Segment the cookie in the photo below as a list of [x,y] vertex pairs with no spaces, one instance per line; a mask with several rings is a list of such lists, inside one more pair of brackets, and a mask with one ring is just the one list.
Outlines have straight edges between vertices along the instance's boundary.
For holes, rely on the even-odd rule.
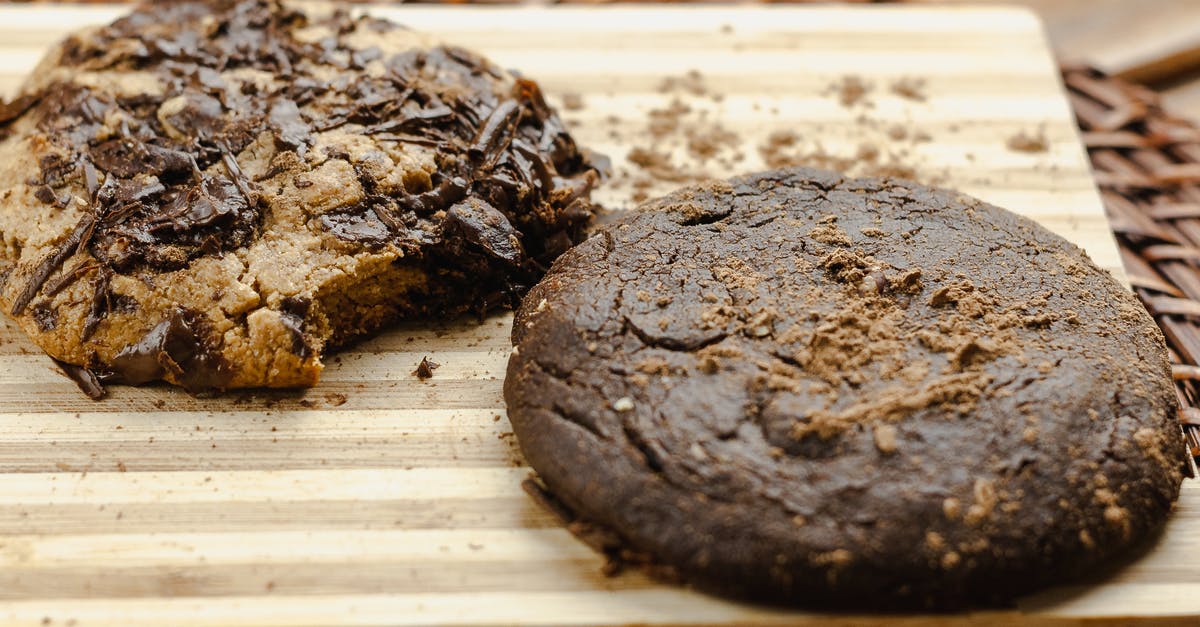
[[593,208],[587,200],[597,175],[532,81],[514,76],[469,50],[443,45],[393,23],[304,4],[259,0],[150,3],[108,26],[72,35],[48,54],[15,99],[0,110],[0,305],[51,357],[91,370],[99,379],[137,384],[161,378],[193,390],[314,385],[324,353],[401,317],[440,318],[514,304],[556,256],[580,239]]
[[504,396],[521,449],[552,494],[583,519],[616,532],[632,551],[650,556],[705,590],[776,602],[849,608],[943,608],[1007,602],[1015,595],[1097,568],[1160,528],[1178,494],[1186,462],[1163,337],[1133,295],[1073,245],[1027,219],[955,192],[889,179],[851,179],[820,170],[789,168],[688,188],[642,206],[562,256],[517,310]]

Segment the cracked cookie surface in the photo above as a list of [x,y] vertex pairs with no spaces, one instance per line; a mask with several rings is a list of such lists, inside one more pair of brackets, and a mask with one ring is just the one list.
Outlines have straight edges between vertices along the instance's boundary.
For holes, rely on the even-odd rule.
[[1029,220],[960,194],[895,180],[849,179],[816,169],[777,170],[689,188],[642,206],[562,256],[517,312],[505,391],[511,420],[526,457],[552,492],[582,518],[614,530],[636,551],[648,553],[706,590],[778,602],[849,607],[947,607],[1005,602],[1017,594],[1088,571],[1127,550],[1160,527],[1178,494],[1186,460],[1163,337],[1135,297],[1073,245]]
[[84,378],[139,383],[162,378],[193,390],[316,384],[324,352],[402,316],[453,316],[510,304],[532,285],[556,256],[580,239],[593,210],[587,199],[597,176],[532,81],[513,76],[472,52],[438,43],[395,24],[314,4],[255,0],[150,3],[112,24],[72,35],[46,57],[15,99],[0,109],[0,273],[0,304],[44,350]]

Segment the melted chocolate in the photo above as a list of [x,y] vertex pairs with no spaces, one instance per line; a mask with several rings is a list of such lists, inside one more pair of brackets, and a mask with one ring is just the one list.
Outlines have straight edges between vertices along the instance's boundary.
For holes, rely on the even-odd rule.
[[103,381],[139,385],[160,379],[170,373],[187,391],[196,392],[223,388],[232,374],[228,363],[221,357],[216,338],[207,327],[207,323],[201,314],[182,308],[175,308],[168,318],[154,327],[137,343],[127,347],[118,354],[101,377]]
[[106,395],[106,391],[97,375],[89,369],[84,367],[60,361],[55,358],[55,362],[63,373],[70,379],[90,398],[94,400],[100,400]]

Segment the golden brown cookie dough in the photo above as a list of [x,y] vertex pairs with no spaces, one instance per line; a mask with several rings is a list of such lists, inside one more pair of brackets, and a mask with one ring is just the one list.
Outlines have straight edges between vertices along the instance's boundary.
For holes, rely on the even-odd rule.
[[402,316],[442,317],[508,305],[533,284],[553,259],[580,238],[593,209],[587,200],[596,176],[532,81],[515,77],[470,51],[439,44],[390,22],[275,0],[150,3],[108,26],[72,35],[45,58],[14,101],[0,109],[0,305],[53,358],[90,369],[101,379],[137,383],[162,378],[193,390],[264,386],[305,386],[317,383],[323,353]]

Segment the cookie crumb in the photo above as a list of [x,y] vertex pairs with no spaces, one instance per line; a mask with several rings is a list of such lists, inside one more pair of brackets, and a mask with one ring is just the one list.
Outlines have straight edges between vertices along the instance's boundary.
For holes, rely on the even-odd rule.
[[859,104],[871,104],[864,100],[873,87],[873,86],[858,75],[847,75],[829,85],[827,93],[833,93],[837,95],[840,103],[843,107],[850,108]]
[[926,84],[926,80],[922,78],[912,77],[903,77],[891,83],[890,87],[890,91],[896,95],[906,99],[918,102],[925,102],[927,97],[924,91]]
[[337,393],[327,393],[324,398],[333,407],[344,405],[347,401],[347,397],[345,394]]
[[954,520],[959,517],[961,510],[960,500],[953,498],[946,498],[943,502],[943,512],[945,517],[950,520]]
[[1037,153],[1047,152],[1049,148],[1049,144],[1043,129],[1038,129],[1036,134],[1023,131],[1019,132],[1008,139],[1006,144],[1009,149],[1016,152]]
[[586,107],[584,100],[580,94],[572,92],[568,92],[561,95],[564,109],[571,111],[578,111],[583,109]]
[[433,370],[437,369],[441,364],[431,361],[427,356],[422,358],[416,369],[412,373],[413,375],[422,380],[426,380],[433,377]]
[[620,412],[625,412],[632,411],[635,406],[634,401],[629,397],[621,397],[612,403],[613,410]]
[[675,91],[681,91],[696,96],[703,96],[709,93],[702,74],[696,68],[688,71],[682,76],[678,76],[666,77],[660,81],[657,89],[659,93],[669,93]]
[[897,430],[895,426],[886,424],[884,425],[879,425],[874,428],[874,439],[876,447],[881,453],[888,454],[895,452],[897,449]]

